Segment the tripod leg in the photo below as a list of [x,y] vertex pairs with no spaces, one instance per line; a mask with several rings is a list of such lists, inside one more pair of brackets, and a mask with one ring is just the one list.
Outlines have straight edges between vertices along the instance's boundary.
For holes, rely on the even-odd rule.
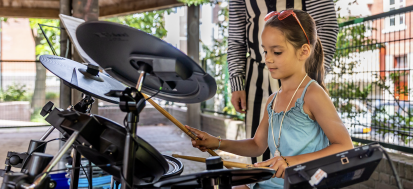
[[127,117],[127,126],[129,129],[126,136],[125,143],[125,147],[123,163],[122,167],[123,169],[123,173],[122,173],[124,177],[121,181],[121,189],[129,189],[129,186],[133,188],[133,175],[135,170],[134,169],[134,162],[135,147],[136,145],[133,139],[136,135],[137,123],[138,116],[134,113],[132,112],[128,112]]
[[89,180],[90,178],[89,183],[89,189],[93,189],[93,181],[92,183],[93,175],[93,171],[92,164],[90,160],[88,160],[89,162],[88,166],[89,165],[88,171],[89,175]]
[[114,178],[112,175],[111,180],[110,189],[114,189],[114,181],[115,183]]
[[78,188],[79,180],[80,169],[79,169],[81,161],[81,154],[74,149],[73,152],[74,152],[73,155],[72,170],[71,177],[70,188],[72,189],[76,189]]
[[50,126],[52,127],[48,127],[50,128],[44,133],[40,139],[42,141],[44,141],[54,130],[55,129],[54,126]]

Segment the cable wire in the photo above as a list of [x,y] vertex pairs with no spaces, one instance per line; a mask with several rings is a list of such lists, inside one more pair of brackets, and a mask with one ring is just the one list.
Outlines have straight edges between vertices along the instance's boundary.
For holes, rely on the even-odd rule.
[[390,157],[386,151],[381,147],[379,149],[384,153],[387,159],[391,169],[392,169],[397,185],[399,189],[403,189],[403,187],[401,183],[400,177],[398,176],[397,171],[396,171],[393,163],[390,158]]
[[157,95],[162,89],[162,87],[160,87],[158,91],[153,95],[146,99],[144,100],[148,100]]
[[92,175],[89,173],[90,174],[89,177],[85,170],[81,163],[80,162],[80,166],[85,174],[86,178],[87,178],[88,182],[89,185],[93,186],[93,184],[90,179],[93,175]]
[[67,139],[63,138],[54,138],[56,139],[52,139],[48,141],[47,141],[44,143],[40,145],[31,152],[30,152],[24,161],[22,165],[22,169],[24,169],[26,164],[33,152],[34,152],[38,149],[44,145],[45,145],[50,142],[58,140],[64,141]]

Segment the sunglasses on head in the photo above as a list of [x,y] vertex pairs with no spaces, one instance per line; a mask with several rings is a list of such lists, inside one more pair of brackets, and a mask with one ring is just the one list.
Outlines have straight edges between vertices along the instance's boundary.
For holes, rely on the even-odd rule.
[[306,37],[309,45],[310,45],[310,43],[308,37],[299,20],[297,16],[294,12],[293,10],[285,10],[280,12],[274,11],[273,11],[269,13],[265,16],[264,20],[267,21],[274,16],[278,15],[278,18],[280,21],[285,19],[286,18],[291,15],[293,15],[300,26]]

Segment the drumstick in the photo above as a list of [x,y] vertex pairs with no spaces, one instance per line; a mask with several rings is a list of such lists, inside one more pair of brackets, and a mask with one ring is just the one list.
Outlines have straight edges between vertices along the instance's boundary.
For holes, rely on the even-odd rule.
[[[151,99],[147,99],[149,98],[146,94],[142,93],[142,94],[147,101],[153,106],[162,114],[172,122],[178,127],[185,133],[190,137],[195,140],[200,140],[190,131],[181,123],[175,118],[171,115],[164,109]],[[209,149],[207,149],[208,153],[213,156],[219,156],[213,150]]]
[[[245,168],[266,168],[268,169],[270,167],[255,167],[251,164],[239,163],[240,162],[223,161],[223,165],[227,167]],[[185,159],[193,161],[202,162],[206,162],[206,158],[197,157],[191,156],[185,156],[176,154],[172,154],[173,157]]]

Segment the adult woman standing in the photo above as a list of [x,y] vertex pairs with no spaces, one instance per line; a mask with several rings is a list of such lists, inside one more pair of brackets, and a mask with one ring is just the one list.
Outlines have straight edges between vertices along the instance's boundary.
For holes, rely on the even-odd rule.
[[[317,28],[318,35],[324,48],[324,65],[327,72],[330,70],[330,65],[335,51],[335,47],[338,30],[337,20],[333,0],[230,0],[229,11],[229,25],[228,64],[232,94],[231,101],[237,111],[241,113],[246,113],[246,128],[247,138],[253,137],[263,115],[265,108],[266,100],[270,94],[279,89],[281,83],[272,81],[269,72],[265,65],[263,55],[264,51],[261,46],[262,42],[260,36],[264,26],[264,18],[270,11],[279,11],[287,9],[298,9],[303,10],[310,14],[315,21]],[[263,160],[270,159],[270,154],[268,149],[263,156]],[[258,158],[253,157],[251,162],[256,163]]]

